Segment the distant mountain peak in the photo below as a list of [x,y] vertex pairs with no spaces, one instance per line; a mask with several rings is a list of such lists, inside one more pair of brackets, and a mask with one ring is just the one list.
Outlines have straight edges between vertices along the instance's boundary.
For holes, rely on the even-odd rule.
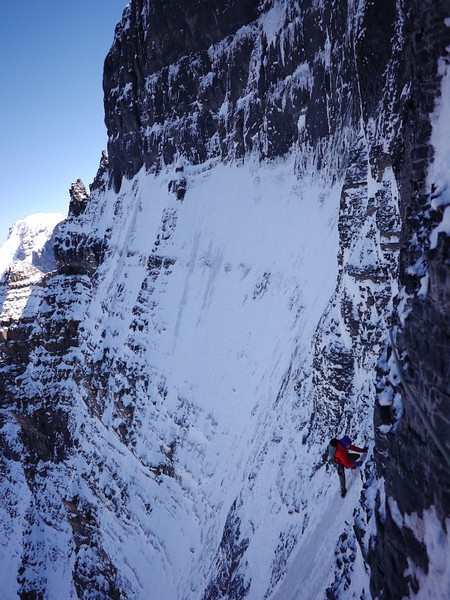
[[56,269],[56,265],[53,254],[52,241],[52,237],[57,226],[64,219],[66,215],[59,213],[36,213],[25,218],[18,220],[10,227],[8,239],[4,243],[0,249],[0,277],[17,262],[33,266],[44,273]]

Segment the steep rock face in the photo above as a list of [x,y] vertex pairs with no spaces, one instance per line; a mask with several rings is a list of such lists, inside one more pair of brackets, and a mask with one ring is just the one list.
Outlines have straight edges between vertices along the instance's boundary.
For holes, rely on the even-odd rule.
[[[422,275],[429,271],[430,294],[413,299],[402,337],[418,393],[425,393],[437,425],[444,430],[446,359],[436,365],[428,335],[438,328],[436,345],[446,349],[447,247],[444,235],[422,270],[410,270],[427,251],[428,235],[440,216],[427,210],[430,118],[439,85],[437,58],[445,53],[445,3],[433,12],[427,2],[406,7],[400,2],[148,2],[133,0],[126,9],[105,64],[105,108],[109,142],[89,197],[80,182],[71,188],[71,210],[55,241],[57,271],[43,277],[28,272],[21,278],[21,306],[3,286],[1,353],[2,537],[10,540],[11,551],[3,557],[5,590],[12,597],[81,598],[242,599],[310,597],[349,598],[372,594],[395,598],[417,589],[430,562],[425,536],[420,537],[415,513],[434,505],[442,522],[448,514],[447,472],[426,440],[405,397],[403,417],[399,388],[385,344],[395,307],[403,320]],[[375,403],[376,449],[359,478],[350,473],[347,500],[338,497],[336,473],[323,457],[328,437],[343,433],[371,441]],[[431,483],[427,495],[409,484],[422,475]],[[416,449],[418,438],[435,461],[424,462]]]
[[[405,20],[404,65],[409,83],[409,100],[404,106],[402,136],[395,144],[403,149],[397,153],[402,220],[402,241],[399,278],[404,290],[399,306],[408,314],[397,339],[400,351],[405,351],[405,374],[415,395],[444,443],[449,439],[450,430],[447,415],[450,400],[448,383],[449,351],[448,293],[449,289],[448,233],[441,233],[437,247],[430,251],[430,233],[442,219],[445,202],[437,209],[431,207],[442,190],[442,184],[426,177],[433,159],[431,115],[440,101],[442,64],[448,64],[448,48],[450,33],[445,21],[450,9],[449,2],[415,4]],[[417,591],[421,584],[412,573],[407,574],[409,561],[413,561],[426,573],[434,573],[432,556],[426,546],[424,532],[435,517],[444,529],[449,515],[450,470],[420,418],[412,400],[398,384],[395,375],[391,375],[391,385],[385,386],[390,369],[396,371],[390,351],[380,362],[380,393],[375,409],[377,469],[385,488],[377,499],[377,533],[372,563],[372,591],[375,596],[383,589],[389,598],[401,597]],[[428,278],[428,293],[423,294],[424,277]]]
[[[279,156],[289,151],[295,142],[314,149],[317,161],[321,162],[328,141],[339,144],[339,150],[345,152],[340,134],[345,126],[353,127],[359,116],[357,81],[355,71],[353,27],[357,26],[358,10],[352,5],[323,7],[321,3],[252,2],[226,3],[225,8],[206,2],[177,6],[175,24],[167,18],[172,5],[130,2],[105,63],[105,111],[109,137],[108,151],[114,188],[119,191],[123,175],[130,178],[144,165],[148,170],[157,170],[184,155],[194,165],[212,158],[230,159],[243,157],[247,153],[255,150],[262,158]],[[370,73],[370,83],[380,91],[383,65],[377,54]],[[213,23],[210,33],[197,35],[204,22]],[[337,160],[340,152],[332,152],[326,158]],[[366,96],[372,97],[370,88]]]

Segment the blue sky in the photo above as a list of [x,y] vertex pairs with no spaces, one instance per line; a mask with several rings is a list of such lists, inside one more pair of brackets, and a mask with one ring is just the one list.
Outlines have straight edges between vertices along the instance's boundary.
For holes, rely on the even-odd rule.
[[18,219],[39,212],[67,212],[69,200],[68,188],[80,176],[87,186],[94,178],[107,137],[104,122],[102,78],[104,60],[113,40],[115,27],[128,0],[2,0],[0,16],[0,73],[2,90],[0,100],[0,245],[6,239],[9,227]]

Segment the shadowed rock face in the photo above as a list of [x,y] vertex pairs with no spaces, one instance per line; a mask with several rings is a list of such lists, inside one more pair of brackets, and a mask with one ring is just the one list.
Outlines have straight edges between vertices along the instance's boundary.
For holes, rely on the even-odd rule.
[[[429,233],[442,218],[443,207],[436,211],[430,210],[431,198],[426,179],[433,152],[430,142],[431,129],[430,116],[439,100],[441,80],[437,70],[440,57],[447,56],[446,48],[450,42],[450,33],[444,22],[450,8],[449,2],[413,2],[405,26],[405,40],[403,50],[403,75],[410,83],[410,98],[398,109],[402,124],[402,136],[397,139],[393,158],[399,177],[402,225],[399,278],[409,296],[410,311],[397,341],[400,353],[405,352],[404,364],[405,374],[415,395],[444,443],[450,439],[450,423],[448,416],[450,405],[449,371],[450,333],[449,308],[450,280],[449,237],[442,233],[436,249],[429,251]],[[397,408],[383,401],[375,406],[376,458],[378,474],[384,480],[386,495],[394,500],[402,517],[433,508],[443,523],[450,512],[450,470],[424,426],[411,400],[395,383],[393,389],[402,396],[403,410],[400,419]],[[427,574],[429,554],[418,533],[392,516],[392,505],[377,497],[377,533],[374,548],[369,560],[372,570],[371,590],[374,595],[384,592],[388,598],[401,597],[419,589],[418,581],[407,573],[409,558]],[[417,297],[421,276],[430,276],[427,296]],[[380,389],[384,388],[386,373],[385,365],[381,360]]]
[[[384,36],[382,53],[378,52],[371,63],[370,76],[362,58],[365,48],[361,47],[360,65],[355,61],[352,34],[348,31],[349,9],[346,4],[323,7],[307,2],[280,7],[276,2],[232,2],[223,4],[210,2],[176,3],[149,3],[137,1],[131,3],[117,29],[114,43],[106,60],[104,73],[105,115],[109,138],[108,151],[113,186],[119,191],[123,175],[130,179],[144,164],[147,170],[155,171],[182,155],[195,164],[214,158],[228,159],[244,157],[247,152],[256,152],[261,158],[281,156],[289,151],[295,142],[315,147],[319,166],[327,145],[338,129],[354,125],[359,117],[358,85],[365,96],[366,116],[372,115],[383,88],[382,74],[390,51],[389,37],[393,26],[390,13],[386,14],[379,26]],[[364,70],[367,83],[357,81],[355,69]],[[266,23],[255,19],[270,14]]]
[[[246,81],[252,41],[246,43],[235,59],[234,74],[222,63],[218,70],[209,57],[208,48],[229,36],[230,41],[238,29],[253,22],[258,16],[258,3],[253,0],[236,0],[224,3],[207,0],[186,3],[177,1],[149,3],[144,0],[138,0],[131,3],[116,30],[116,37],[104,67],[105,115],[109,139],[108,151],[115,189],[119,189],[122,176],[132,177],[144,163],[148,169],[161,166],[161,162],[172,163],[175,154],[192,146],[189,156],[199,162],[205,159],[207,152],[204,147],[217,131],[217,111],[223,103],[226,85],[224,68],[228,72],[227,78],[241,79],[241,87]],[[187,131],[179,132],[177,137],[185,140],[180,149],[180,139],[162,140],[163,134],[160,130],[168,119],[182,121],[181,130],[196,128],[197,132],[189,135]],[[180,123],[172,122],[172,126],[179,127]],[[212,79],[207,85],[206,78]],[[204,104],[199,110],[194,108]]]

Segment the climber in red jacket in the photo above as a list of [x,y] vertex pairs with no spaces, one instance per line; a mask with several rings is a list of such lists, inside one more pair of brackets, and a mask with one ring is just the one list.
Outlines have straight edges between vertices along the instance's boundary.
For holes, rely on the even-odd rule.
[[361,467],[363,459],[362,455],[367,452],[367,448],[360,448],[352,444],[351,440],[348,436],[344,436],[341,440],[334,438],[329,442],[328,451],[330,457],[337,467],[341,488],[341,496],[345,497],[347,491],[346,489],[345,472],[344,468],[350,468]]

